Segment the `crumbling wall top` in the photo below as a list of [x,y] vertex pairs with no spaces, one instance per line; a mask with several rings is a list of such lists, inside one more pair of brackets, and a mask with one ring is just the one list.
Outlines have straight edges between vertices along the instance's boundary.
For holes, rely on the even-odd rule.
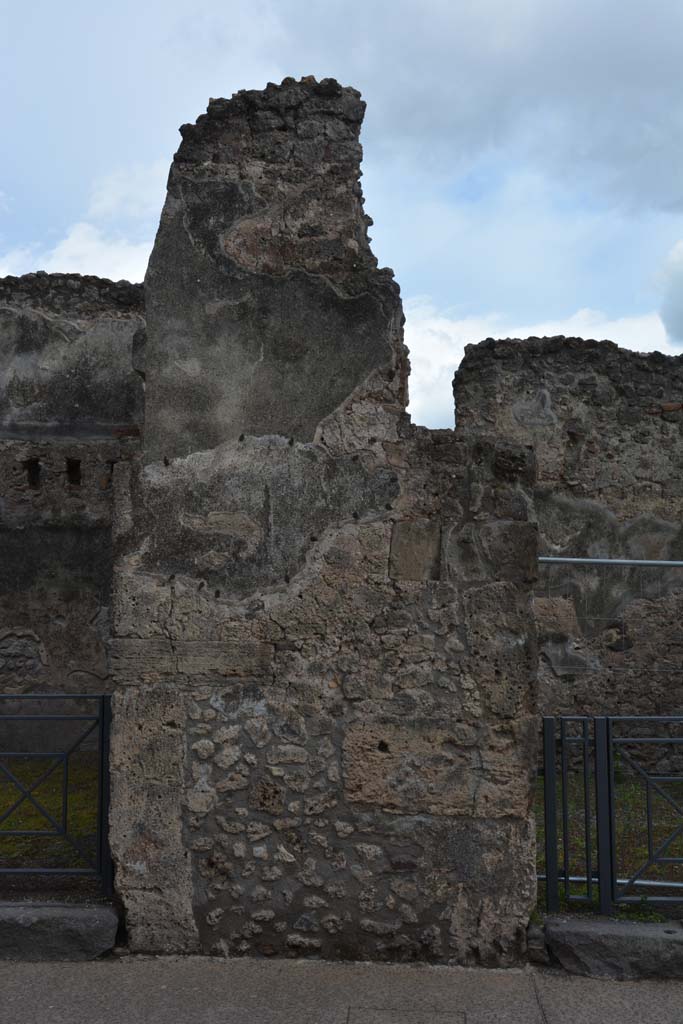
[[142,422],[142,381],[133,368],[133,350],[144,338],[144,294],[142,286],[75,274],[38,273],[0,279],[0,438],[45,438],[58,436],[105,437],[118,436],[133,426],[137,433]]
[[327,78],[319,83],[311,77],[210,102],[207,113],[181,129],[183,140],[171,168],[166,202],[145,282],[147,319],[145,456],[149,462],[209,449],[243,435],[279,435],[312,442],[318,425],[365,382],[379,374],[386,399],[404,407],[407,362],[401,334],[402,316],[398,287],[390,270],[379,270],[370,248],[360,182],[360,127],[365,106],[356,91]]
[[598,502],[621,522],[647,514],[674,521],[679,520],[683,493],[683,446],[683,357],[625,350],[613,342],[561,337],[489,340],[468,347],[454,381],[458,428],[465,431],[487,430],[533,446],[537,454],[540,491],[556,496],[563,492],[573,500]]
[[144,315],[144,286],[123,280],[116,282],[95,276],[66,273],[50,273],[39,271],[21,276],[0,277],[0,305],[38,309],[53,313],[67,313],[73,315],[89,316],[106,312],[109,316],[135,314]]

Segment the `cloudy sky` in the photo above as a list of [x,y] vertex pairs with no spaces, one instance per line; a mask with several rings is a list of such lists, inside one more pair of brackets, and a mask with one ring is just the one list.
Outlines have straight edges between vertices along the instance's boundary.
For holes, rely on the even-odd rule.
[[559,333],[614,340],[634,349],[683,353],[683,2],[670,0],[446,0],[121,0],[105,5],[86,0],[34,0],[30,5],[0,0],[0,91],[3,115],[0,169],[0,276],[44,268],[142,280],[161,208],[168,163],[180,140],[176,128],[204,111],[208,99],[310,73],[359,87],[369,105],[363,132],[366,209],[374,219],[373,247],[381,262],[394,268],[404,296],[412,364],[412,411],[416,421],[437,427],[453,423],[450,380],[466,343],[488,337]]

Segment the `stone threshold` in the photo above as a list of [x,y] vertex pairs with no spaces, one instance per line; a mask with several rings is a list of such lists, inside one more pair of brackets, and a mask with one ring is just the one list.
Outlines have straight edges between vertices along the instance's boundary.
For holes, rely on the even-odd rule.
[[0,901],[0,960],[21,961],[77,961],[92,960],[108,952],[114,947],[119,924],[119,916],[114,907],[106,904],[82,905],[72,903]]
[[668,921],[661,923],[621,920],[604,917],[584,917],[565,915],[545,917],[543,926],[531,925],[528,932],[529,959],[536,963],[557,963],[570,973],[595,978],[622,980],[653,979],[683,979],[683,923],[679,921]]

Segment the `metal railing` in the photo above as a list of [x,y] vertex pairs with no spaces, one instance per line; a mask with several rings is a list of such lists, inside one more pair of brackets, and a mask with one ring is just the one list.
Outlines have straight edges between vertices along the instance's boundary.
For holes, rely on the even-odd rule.
[[[567,903],[595,903],[596,887],[600,913],[609,914],[618,904],[641,903],[660,905],[683,904],[683,881],[670,876],[675,865],[683,868],[683,856],[671,853],[675,843],[683,838],[683,789],[679,796],[670,789],[683,783],[683,770],[654,771],[638,756],[638,747],[683,748],[683,716],[560,716],[543,718],[543,758],[545,850],[545,873],[538,876],[546,885],[546,903],[549,913],[560,909],[561,895]],[[642,833],[643,843],[630,844],[629,856],[623,861],[623,831],[638,825],[633,819],[636,810],[643,811]],[[669,869],[670,877],[646,878],[647,871]],[[629,798],[625,819],[621,803],[627,777]],[[577,848],[582,871],[573,870]],[[654,814],[654,800],[658,800],[659,818]],[[573,834],[578,817],[580,834]],[[625,862],[629,870],[619,870]]]
[[595,557],[570,557],[540,556],[538,560],[539,564],[557,565],[561,564],[574,565],[595,565],[663,568],[683,568],[683,561],[669,560],[632,559]]
[[[109,791],[109,742],[111,715],[110,695],[70,694],[39,694],[0,695],[0,876],[45,875],[88,876],[99,881],[106,896],[112,893],[112,864],[108,840]],[[72,713],[42,711],[43,701],[49,707],[56,702],[74,709]],[[32,749],[45,744],[44,735],[49,735],[48,749]],[[60,857],[54,855],[55,839],[60,843]]]

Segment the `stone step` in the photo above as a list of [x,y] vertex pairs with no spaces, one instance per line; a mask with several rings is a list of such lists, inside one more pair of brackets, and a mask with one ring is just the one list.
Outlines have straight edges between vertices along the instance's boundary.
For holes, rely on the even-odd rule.
[[119,922],[118,912],[111,905],[91,905],[20,902],[0,902],[0,959],[21,961],[92,960],[114,948]]

